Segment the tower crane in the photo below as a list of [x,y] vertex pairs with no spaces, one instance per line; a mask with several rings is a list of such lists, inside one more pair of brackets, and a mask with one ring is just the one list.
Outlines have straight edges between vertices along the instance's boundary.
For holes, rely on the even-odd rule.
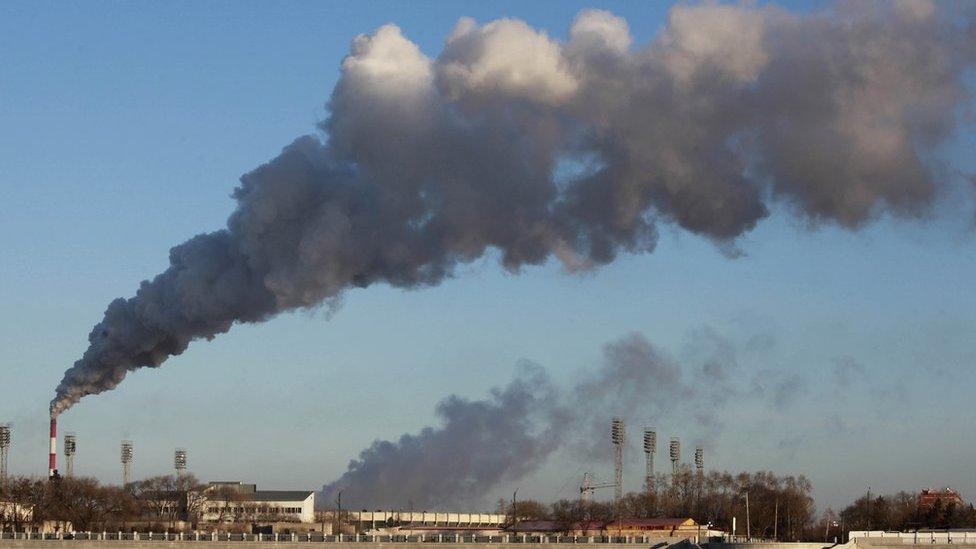
[[590,496],[598,489],[605,488],[616,488],[618,484],[614,482],[610,483],[596,483],[590,473],[586,472],[583,477],[582,483],[579,488],[580,492],[580,500],[584,502],[589,501]]

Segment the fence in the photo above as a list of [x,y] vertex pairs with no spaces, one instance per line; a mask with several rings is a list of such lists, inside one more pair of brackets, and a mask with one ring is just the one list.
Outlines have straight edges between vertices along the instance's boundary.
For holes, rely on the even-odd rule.
[[868,543],[874,541],[889,545],[893,543],[912,544],[976,544],[976,530],[946,530],[940,531],[898,532],[876,531],[850,531],[849,540],[862,540]]
[[567,536],[545,535],[500,535],[488,536],[453,534],[413,535],[324,535],[315,533],[287,534],[246,534],[193,532],[189,533],[151,532],[86,532],[42,533],[0,532],[0,540],[45,541],[134,541],[227,542],[263,542],[344,543],[430,543],[525,544],[637,544],[663,547],[677,543],[694,540],[687,538],[654,538],[642,536]]

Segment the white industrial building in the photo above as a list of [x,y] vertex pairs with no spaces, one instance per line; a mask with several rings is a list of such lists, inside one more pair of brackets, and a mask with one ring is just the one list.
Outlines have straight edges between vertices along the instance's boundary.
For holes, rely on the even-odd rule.
[[315,521],[314,508],[314,491],[258,490],[256,485],[237,482],[211,482],[205,490],[206,502],[203,506],[201,517],[204,522],[224,523],[231,522],[292,522],[311,523]]
[[395,511],[351,511],[343,513],[344,520],[356,526],[358,531],[371,532],[393,531],[418,533],[425,532],[429,533],[472,530],[497,533],[506,522],[506,514],[478,513],[419,512]]

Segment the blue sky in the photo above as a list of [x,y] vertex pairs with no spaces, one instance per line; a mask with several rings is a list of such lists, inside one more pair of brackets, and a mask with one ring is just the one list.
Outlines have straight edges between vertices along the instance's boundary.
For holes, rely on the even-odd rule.
[[[968,458],[976,449],[976,423],[970,397],[976,389],[976,291],[972,201],[960,192],[941,201],[926,222],[883,219],[854,234],[830,226],[809,230],[780,210],[741,240],[744,257],[732,260],[702,238],[666,226],[655,254],[625,257],[593,274],[567,275],[555,264],[506,274],[492,257],[462,268],[455,278],[436,288],[409,292],[381,287],[347,293],[340,310],[287,314],[261,325],[242,326],[210,343],[199,342],[157,371],[138,371],[113,392],[87,399],[64,417],[61,428],[79,433],[78,472],[113,481],[118,478],[118,440],[129,437],[136,442],[135,476],[168,473],[175,446],[189,448],[191,469],[204,479],[244,479],[275,488],[316,488],[342,474],[347,461],[376,438],[393,438],[431,424],[435,403],[450,392],[474,398],[509,380],[519,359],[538,361],[565,385],[600,361],[600,346],[635,330],[679,359],[696,332],[712,330],[736,345],[739,365],[747,373],[774,371],[784,379],[802,379],[803,391],[772,409],[745,397],[729,405],[723,433],[707,443],[709,466],[729,470],[765,469],[811,476],[821,507],[842,504],[870,487],[878,491],[949,485],[976,499]],[[86,348],[88,333],[112,298],[133,294],[138,282],[165,269],[168,248],[195,234],[220,228],[235,205],[229,195],[241,174],[273,156],[298,135],[314,132],[353,36],[393,21],[429,55],[436,55],[458,17],[518,17],[561,38],[580,8],[604,7],[627,19],[638,44],[651,39],[664,23],[665,3],[561,2],[431,3],[101,3],[21,3],[0,6],[0,420],[14,423],[13,472],[42,474],[46,409],[61,374]],[[585,468],[608,475],[607,460],[584,463],[565,453],[520,486],[525,497],[570,497]],[[959,169],[974,171],[976,136],[970,126],[943,152]],[[836,363],[848,358],[864,366],[865,376],[840,390],[833,377]],[[662,436],[696,436],[693,425],[657,425]],[[638,453],[630,453],[629,489],[637,489]]]

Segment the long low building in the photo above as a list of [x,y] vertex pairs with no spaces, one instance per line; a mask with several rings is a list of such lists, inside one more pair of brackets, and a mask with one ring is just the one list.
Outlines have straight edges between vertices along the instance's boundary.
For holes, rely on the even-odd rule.
[[532,535],[541,535],[564,534],[574,536],[627,536],[694,539],[700,536],[704,538],[715,534],[716,532],[700,526],[692,518],[624,518],[610,521],[586,521],[567,524],[552,520],[536,520],[522,521],[506,530],[513,533]]
[[292,522],[311,523],[315,521],[314,506],[314,491],[305,490],[301,491],[258,490],[256,485],[237,482],[211,482],[204,492],[206,500],[200,518],[206,522],[224,523],[231,522]]
[[502,514],[480,513],[469,513],[394,511],[351,511],[342,513],[345,521],[358,526],[361,531],[375,530],[382,528],[403,528],[412,529],[435,528],[491,528],[500,529],[506,522],[506,515]]

